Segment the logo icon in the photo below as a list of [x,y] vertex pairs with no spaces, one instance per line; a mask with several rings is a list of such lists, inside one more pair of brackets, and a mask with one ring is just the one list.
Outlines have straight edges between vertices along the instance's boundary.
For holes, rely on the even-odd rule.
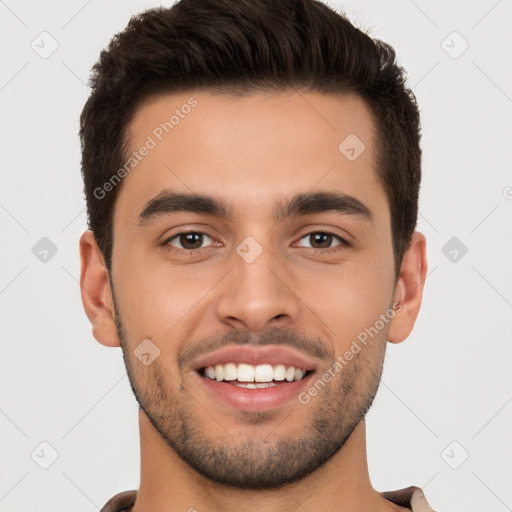
[[46,441],[42,441],[31,453],[31,458],[43,469],[47,469],[58,459],[59,455],[57,451],[51,444]]
[[366,147],[364,143],[354,134],[350,134],[339,144],[338,148],[341,153],[350,161],[354,161],[365,151]]
[[262,246],[252,237],[248,236],[237,246],[236,251],[247,263],[252,263],[262,254],[263,250]]
[[32,248],[32,252],[42,263],[46,263],[50,261],[55,255],[58,251],[57,247],[51,240],[46,237],[42,237]]
[[465,255],[468,251],[467,247],[460,239],[456,237],[452,237],[442,248],[443,254],[453,263],[458,263]]
[[47,59],[58,49],[59,45],[57,41],[51,34],[46,31],[42,31],[31,43],[31,48],[43,59]]
[[160,349],[149,339],[145,339],[135,348],[134,352],[135,356],[146,366],[150,365],[159,357],[160,353]]
[[441,457],[448,466],[455,470],[459,468],[469,458],[469,454],[465,448],[461,444],[456,441],[452,441],[441,453]]
[[457,59],[468,49],[469,45],[466,39],[464,39],[462,35],[456,31],[452,31],[441,43],[441,47],[453,60]]

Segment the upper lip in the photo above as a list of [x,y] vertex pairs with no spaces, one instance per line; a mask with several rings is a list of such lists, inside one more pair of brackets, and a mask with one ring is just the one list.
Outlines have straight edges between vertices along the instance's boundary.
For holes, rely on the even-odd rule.
[[230,346],[198,358],[193,365],[194,370],[199,370],[206,367],[230,362],[238,364],[243,363],[254,365],[269,364],[273,365],[282,364],[286,366],[293,366],[308,371],[314,371],[317,365],[314,359],[308,357],[300,354],[286,347],[275,345],[268,345],[264,346]]

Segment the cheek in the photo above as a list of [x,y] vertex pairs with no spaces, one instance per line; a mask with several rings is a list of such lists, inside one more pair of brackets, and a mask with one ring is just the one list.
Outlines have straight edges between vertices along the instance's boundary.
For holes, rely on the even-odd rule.
[[115,282],[117,299],[124,324],[132,337],[138,336],[151,337],[157,340],[164,340],[181,331],[191,318],[197,319],[197,313],[208,302],[200,299],[212,288],[218,280],[219,272],[197,268],[192,265],[172,268],[171,264],[163,259],[149,262],[147,258],[133,258],[128,262],[118,264],[117,278]]
[[315,285],[310,287],[310,292],[302,292],[310,297],[308,301],[312,309],[329,327],[335,333],[333,336],[339,345],[336,350],[340,350],[349,345],[364,329],[375,325],[381,314],[385,314],[390,304],[390,298],[392,294],[392,275],[391,268],[382,268],[374,263],[362,264],[358,265],[336,268],[327,275],[316,276]]

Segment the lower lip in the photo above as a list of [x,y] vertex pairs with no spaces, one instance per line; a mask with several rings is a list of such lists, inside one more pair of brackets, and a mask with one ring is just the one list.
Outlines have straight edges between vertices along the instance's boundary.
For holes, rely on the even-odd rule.
[[217,398],[230,406],[241,410],[250,411],[262,411],[278,407],[293,399],[298,399],[299,394],[309,383],[315,372],[313,372],[300,380],[278,384],[272,387],[252,389],[243,388],[221,381],[214,380],[201,376],[198,372],[194,372],[206,390]]

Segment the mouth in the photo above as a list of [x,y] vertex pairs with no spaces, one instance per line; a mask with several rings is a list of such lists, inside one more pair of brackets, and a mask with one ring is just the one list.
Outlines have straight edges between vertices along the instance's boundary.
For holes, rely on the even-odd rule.
[[198,376],[200,384],[207,393],[209,398],[235,409],[251,412],[263,411],[279,407],[298,399],[300,392],[310,384],[315,371],[282,364],[273,365],[269,364],[252,365],[244,363],[237,363],[228,362],[199,368],[194,373]]
[[250,389],[264,389],[292,382],[300,381],[310,375],[313,371],[293,366],[281,364],[274,365],[270,364],[250,365],[251,364],[227,362],[229,363],[218,364],[201,368],[198,371],[202,377],[219,382],[224,382],[241,388]]

